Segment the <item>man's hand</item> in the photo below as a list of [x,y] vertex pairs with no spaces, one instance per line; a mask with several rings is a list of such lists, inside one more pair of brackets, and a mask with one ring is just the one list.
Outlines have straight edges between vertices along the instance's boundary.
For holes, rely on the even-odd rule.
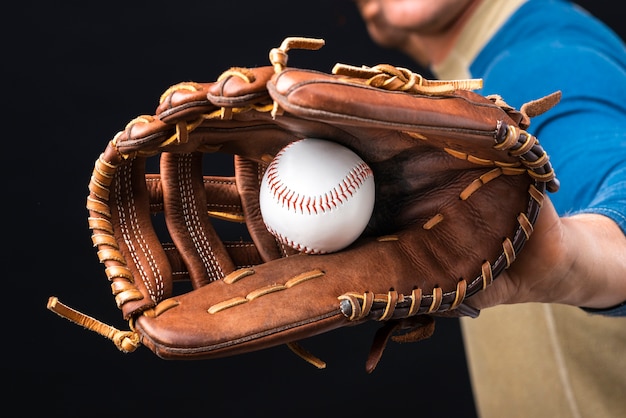
[[549,200],[546,196],[533,233],[515,263],[494,281],[491,287],[473,296],[469,302],[479,310],[501,304],[510,304],[530,302],[560,303],[590,308],[607,308],[618,304],[626,300],[626,238],[617,224],[609,218],[598,214],[583,214],[560,218]]

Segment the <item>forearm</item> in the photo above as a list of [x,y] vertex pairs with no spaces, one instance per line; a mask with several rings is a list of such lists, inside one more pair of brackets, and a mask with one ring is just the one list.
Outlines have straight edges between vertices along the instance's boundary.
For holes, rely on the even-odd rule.
[[615,222],[606,216],[595,214],[580,214],[570,217],[562,217],[563,227],[563,239],[570,249],[568,268],[564,270],[560,286],[562,294],[555,302],[590,308],[606,308],[620,304],[626,300],[626,237],[623,232]]

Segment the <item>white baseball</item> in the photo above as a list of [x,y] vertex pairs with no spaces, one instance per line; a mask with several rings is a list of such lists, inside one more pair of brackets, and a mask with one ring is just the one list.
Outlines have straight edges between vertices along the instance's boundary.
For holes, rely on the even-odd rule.
[[321,254],[335,252],[349,246],[362,234],[372,214],[375,198],[375,188],[372,170],[360,157],[351,150],[334,142],[312,138],[306,138],[287,145],[278,153],[265,172],[260,191],[260,210],[267,229],[283,243],[307,254]]

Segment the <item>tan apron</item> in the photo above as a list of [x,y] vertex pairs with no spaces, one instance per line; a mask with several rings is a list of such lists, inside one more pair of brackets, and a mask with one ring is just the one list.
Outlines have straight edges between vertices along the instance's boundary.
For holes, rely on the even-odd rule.
[[481,418],[540,418],[545,417],[626,418],[626,317],[608,317],[589,314],[578,308],[562,305],[532,303],[528,304],[498,306],[484,310],[477,319],[462,318],[461,323],[473,390],[478,413]]

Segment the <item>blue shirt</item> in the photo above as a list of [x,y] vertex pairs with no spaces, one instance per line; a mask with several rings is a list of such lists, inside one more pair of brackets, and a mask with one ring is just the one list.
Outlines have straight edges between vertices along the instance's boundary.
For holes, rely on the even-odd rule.
[[[626,48],[622,40],[604,24],[577,6],[565,0],[528,0],[506,22],[475,59],[470,68],[471,76],[483,79],[482,95],[498,94],[509,104],[519,109],[523,103],[542,97],[559,89],[563,93],[561,102],[543,115],[533,118],[528,131],[536,136],[548,154],[561,185],[561,189],[550,197],[560,215],[579,213],[598,213],[611,217],[626,234]],[[601,312],[609,315],[626,315],[626,305],[616,309]]]

